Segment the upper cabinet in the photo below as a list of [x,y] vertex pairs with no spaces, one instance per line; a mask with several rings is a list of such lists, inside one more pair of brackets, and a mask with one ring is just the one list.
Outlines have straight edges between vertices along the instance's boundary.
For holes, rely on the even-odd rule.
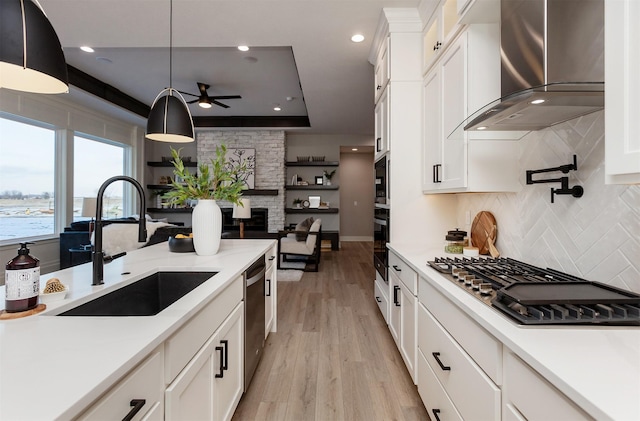
[[438,3],[435,9],[425,28],[423,38],[423,72],[428,71],[435,61],[447,47],[459,32],[462,26],[458,24],[458,9],[456,0],[443,0]]
[[389,53],[389,38],[387,37],[382,44],[375,63],[374,71],[375,77],[374,76],[375,86],[375,102],[377,103],[385,89],[389,80],[390,68],[388,51]]
[[640,37],[640,3],[636,0],[605,0],[605,151],[606,184],[623,184],[640,183],[640,113],[640,50],[636,42]]
[[496,96],[500,89],[499,29],[498,24],[474,24],[468,26],[445,50],[426,75],[423,82],[423,163],[422,186],[424,193],[519,191],[521,187],[518,181],[517,156],[517,143],[490,139],[476,139],[469,141],[471,134],[463,130],[461,124],[469,114]]

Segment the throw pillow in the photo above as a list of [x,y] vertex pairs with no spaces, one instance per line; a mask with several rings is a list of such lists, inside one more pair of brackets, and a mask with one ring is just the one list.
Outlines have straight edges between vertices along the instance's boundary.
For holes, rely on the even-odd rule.
[[308,232],[314,220],[313,217],[310,217],[306,219],[297,224],[295,228],[296,234],[296,241],[305,241]]

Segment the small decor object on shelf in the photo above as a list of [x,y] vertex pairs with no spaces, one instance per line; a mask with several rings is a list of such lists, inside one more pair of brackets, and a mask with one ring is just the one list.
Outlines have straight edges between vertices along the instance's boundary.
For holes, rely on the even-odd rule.
[[310,206],[310,201],[305,199],[305,200],[302,201],[302,206],[303,208],[308,209]]
[[324,162],[325,160],[325,156],[312,156],[312,158],[311,158],[313,162]]
[[309,162],[310,158],[309,156],[297,156],[297,161],[300,162]]
[[310,203],[309,207],[312,208],[318,208],[320,204],[321,199],[320,196],[309,196],[309,203]]
[[323,176],[316,176],[315,179],[315,184],[318,185],[323,185]]
[[197,255],[213,255],[217,253],[220,243],[222,227],[222,213],[216,201],[223,200],[242,206],[240,200],[244,184],[244,174],[247,170],[246,165],[242,164],[232,167],[228,166],[226,158],[227,148],[223,145],[216,147],[216,158],[210,160],[211,167],[205,163],[199,164],[199,174],[192,174],[185,167],[178,150],[171,148],[175,176],[181,179],[182,183],[171,182],[172,189],[165,195],[173,205],[183,205],[195,199],[199,200],[192,213],[192,230],[194,234],[194,247]]
[[293,201],[294,208],[301,208],[301,205],[303,201],[299,198],[295,198]]
[[325,169],[323,173],[324,176],[326,180],[326,185],[331,185],[331,180],[334,175],[335,175],[336,169],[334,169],[331,171],[330,172]]

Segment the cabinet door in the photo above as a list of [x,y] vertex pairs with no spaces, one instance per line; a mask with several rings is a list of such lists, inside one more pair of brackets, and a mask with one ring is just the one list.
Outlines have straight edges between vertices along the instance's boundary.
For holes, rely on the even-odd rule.
[[265,274],[265,340],[270,332],[276,330],[275,323],[276,316],[275,307],[275,289],[277,286],[277,264],[272,264],[267,270]]
[[455,37],[461,27],[458,23],[457,0],[441,0],[427,26],[428,29],[423,33],[423,71],[426,72],[434,63],[441,52],[445,51],[448,45]]
[[375,127],[376,131],[375,136],[375,154],[374,158],[376,161],[389,150],[389,96],[390,86],[388,86],[382,94],[375,108],[375,120],[376,125]]
[[422,153],[423,152],[423,175],[422,179],[423,193],[432,192],[437,190],[439,186],[442,168],[441,141],[440,73],[436,68],[425,77],[423,85],[423,108],[424,108]]
[[244,328],[243,324],[244,304],[241,303],[227,319],[214,336],[214,342],[216,349],[214,360],[214,412],[216,420],[226,421],[231,419],[243,392],[244,368],[244,355],[243,336]]
[[442,178],[440,186],[443,189],[462,188],[467,186],[467,152],[466,135],[460,123],[466,118],[465,94],[466,90],[465,52],[466,40],[466,34],[463,34],[445,54],[439,64],[441,81],[442,137]]
[[376,103],[384,90],[386,86],[390,75],[389,46],[390,45],[389,38],[387,37],[380,48],[377,58],[374,73],[375,71],[375,97]]
[[636,40],[640,39],[640,27],[638,23],[640,16],[640,3],[636,0],[605,0],[605,104],[605,162],[606,180],[607,184],[622,183],[640,183],[640,114],[640,54]]
[[389,270],[389,297],[390,301],[389,306],[389,328],[397,346],[400,347],[401,317],[401,289],[400,285],[401,283],[398,277]]
[[417,310],[417,299],[407,287],[401,281],[400,286],[400,319],[400,350],[408,370],[414,382],[416,378],[415,373],[415,362],[417,343],[417,332],[416,328]]

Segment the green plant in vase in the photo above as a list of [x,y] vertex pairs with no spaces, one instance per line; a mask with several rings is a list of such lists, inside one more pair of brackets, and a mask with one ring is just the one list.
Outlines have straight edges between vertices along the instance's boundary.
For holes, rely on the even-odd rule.
[[295,208],[299,208],[301,207],[302,199],[298,198],[296,198],[293,200],[293,204]]
[[327,180],[326,185],[331,185],[331,180],[335,174],[336,173],[336,169],[333,169],[333,170],[329,172],[329,171],[325,169],[323,172],[323,174],[326,180]]

